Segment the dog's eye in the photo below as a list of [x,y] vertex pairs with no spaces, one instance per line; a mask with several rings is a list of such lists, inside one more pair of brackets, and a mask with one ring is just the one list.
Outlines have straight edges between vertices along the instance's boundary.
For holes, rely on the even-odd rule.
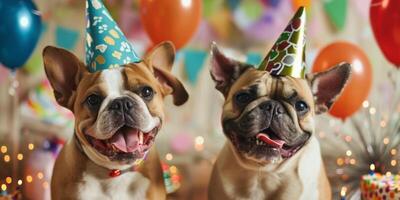
[[251,101],[252,99],[253,101],[253,95],[247,92],[240,92],[235,95],[235,100],[238,105],[245,105]]
[[297,112],[304,112],[308,110],[308,106],[305,102],[300,100],[299,102],[298,100],[295,104],[295,108]]
[[89,96],[88,96],[86,101],[89,106],[94,107],[98,107],[101,103],[102,101],[102,97],[98,95],[94,94],[93,94]]
[[154,94],[154,92],[152,88],[148,86],[143,86],[145,87],[141,88],[140,92],[140,96],[146,100],[151,100]]

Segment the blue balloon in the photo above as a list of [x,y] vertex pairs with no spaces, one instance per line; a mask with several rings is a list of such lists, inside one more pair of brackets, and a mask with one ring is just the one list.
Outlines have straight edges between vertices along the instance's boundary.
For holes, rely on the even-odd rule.
[[41,32],[41,27],[42,27],[40,14],[33,2],[30,0],[0,0],[0,63],[9,69],[14,70],[22,66],[27,61],[34,49],[39,39]]

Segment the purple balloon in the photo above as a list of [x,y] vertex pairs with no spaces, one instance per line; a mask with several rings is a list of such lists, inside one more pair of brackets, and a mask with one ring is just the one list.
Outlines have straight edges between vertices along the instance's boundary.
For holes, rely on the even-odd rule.
[[262,16],[258,20],[247,26],[240,27],[244,33],[247,38],[250,39],[264,42],[268,41],[272,42],[276,40],[284,29],[290,19],[293,12],[291,1],[287,0],[280,0],[276,8],[265,8]]

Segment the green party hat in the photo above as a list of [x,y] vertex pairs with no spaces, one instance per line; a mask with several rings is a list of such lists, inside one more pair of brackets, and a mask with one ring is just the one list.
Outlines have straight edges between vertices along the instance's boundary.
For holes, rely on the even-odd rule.
[[134,51],[131,45],[109,13],[101,0],[86,0],[86,17],[87,21],[86,30],[86,63],[90,72],[94,72],[100,70],[118,67],[125,64],[141,62],[141,60]]
[[260,65],[258,69],[263,70],[269,71],[271,75],[284,76],[291,76],[297,78],[305,78],[305,35],[306,13],[304,7],[300,7],[283,32],[277,41],[271,49],[268,54]]

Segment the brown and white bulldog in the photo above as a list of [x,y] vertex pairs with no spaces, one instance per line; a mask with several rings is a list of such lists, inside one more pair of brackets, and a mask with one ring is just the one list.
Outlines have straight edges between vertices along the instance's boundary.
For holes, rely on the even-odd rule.
[[327,111],[341,92],[349,77],[351,69],[350,64],[340,64],[328,71],[320,73],[307,75],[305,79],[299,79],[288,76],[273,76],[267,71],[258,70],[251,65],[245,64],[234,60],[223,55],[214,44],[212,48],[212,62],[211,75],[216,84],[216,88],[224,95],[225,101],[223,106],[222,123],[224,133],[228,139],[217,159],[212,173],[209,188],[209,198],[213,200],[232,199],[310,200],[318,199],[325,200],[331,199],[331,192],[321,157],[319,143],[314,135],[315,115]]
[[[170,73],[176,51],[171,43],[165,42],[156,47],[142,62],[90,73],[82,62],[74,55],[66,50],[54,47],[46,47],[43,52],[43,56],[46,74],[53,88],[57,102],[62,106],[72,111],[75,116],[75,134],[64,147],[56,160],[51,185],[52,199],[86,199],[165,199],[166,195],[159,156],[153,144],[156,136],[162,125],[164,119],[163,98],[172,93],[175,105],[181,105],[187,101],[188,95],[181,82]],[[145,159],[142,165],[135,166],[141,159]]]

